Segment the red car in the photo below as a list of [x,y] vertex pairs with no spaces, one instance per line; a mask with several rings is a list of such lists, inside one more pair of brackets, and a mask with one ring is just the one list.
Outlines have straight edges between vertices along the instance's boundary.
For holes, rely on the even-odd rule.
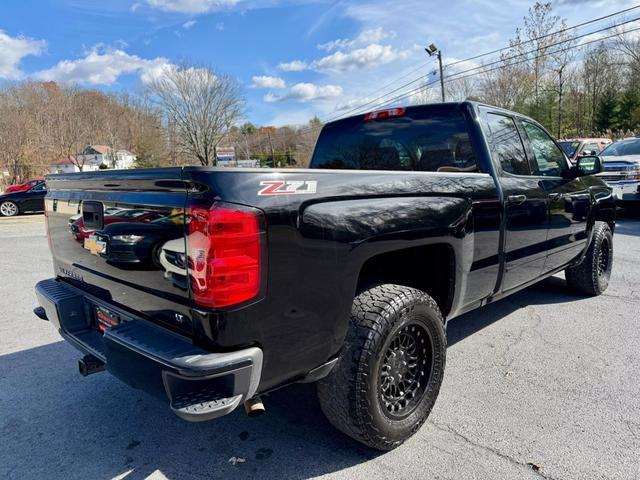
[[[163,216],[163,215],[155,211],[140,209],[124,209],[113,215],[104,215],[104,226],[114,223],[120,222],[143,223],[148,223]],[[83,219],[80,218],[69,225],[72,234],[76,240],[81,241],[96,232],[94,229],[85,229]]]
[[37,178],[18,184],[7,187],[7,189],[3,192],[6,193],[24,191],[28,190],[36,185],[45,181],[45,178]]

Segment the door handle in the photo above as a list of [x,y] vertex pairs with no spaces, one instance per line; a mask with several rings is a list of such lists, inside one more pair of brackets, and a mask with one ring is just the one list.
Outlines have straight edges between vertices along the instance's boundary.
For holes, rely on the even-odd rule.
[[509,203],[518,205],[523,203],[526,201],[527,197],[526,195],[522,194],[518,195],[508,195],[507,199]]
[[553,193],[549,193],[549,196],[550,200],[554,201],[558,199],[561,195],[562,194],[555,192],[551,192]]

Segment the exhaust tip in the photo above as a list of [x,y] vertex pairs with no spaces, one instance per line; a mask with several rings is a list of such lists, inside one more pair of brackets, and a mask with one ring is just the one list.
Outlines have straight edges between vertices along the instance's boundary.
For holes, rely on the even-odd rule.
[[256,417],[261,415],[265,412],[265,408],[260,397],[256,396],[244,402],[245,411],[249,417]]

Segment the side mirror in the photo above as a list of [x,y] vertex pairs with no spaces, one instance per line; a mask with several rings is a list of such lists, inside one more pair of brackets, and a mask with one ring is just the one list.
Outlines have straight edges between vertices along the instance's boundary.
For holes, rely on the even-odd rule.
[[578,158],[576,162],[575,169],[576,176],[585,176],[597,174],[603,171],[603,168],[601,160],[598,156],[594,155],[590,155],[588,156],[583,156]]

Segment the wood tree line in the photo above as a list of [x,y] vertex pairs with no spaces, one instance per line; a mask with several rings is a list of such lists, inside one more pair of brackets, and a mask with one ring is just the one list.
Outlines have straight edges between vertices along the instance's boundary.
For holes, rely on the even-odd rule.
[[[245,100],[237,80],[201,65],[183,64],[167,67],[149,82],[145,90],[138,94],[111,94],[48,82],[24,82],[0,85],[0,172],[5,183],[45,174],[56,160],[68,159],[83,168],[76,156],[88,145],[97,144],[133,151],[137,156],[137,167],[193,164],[216,165],[216,148],[234,146],[237,159],[258,159],[263,166],[307,166],[322,124],[317,117],[300,127],[260,127],[250,123],[243,123]],[[537,2],[530,10],[499,60],[488,61],[470,74],[445,69],[447,100],[476,99],[527,114],[537,119],[558,137],[606,135],[615,138],[640,133],[640,35],[634,22],[603,31],[601,41],[593,42],[592,37],[576,38],[575,30],[567,29],[565,20],[554,14],[551,3]],[[411,102],[437,101],[437,88],[427,88],[412,97]]]
[[[640,33],[637,23],[630,23],[600,32],[601,42],[596,35],[578,38],[576,30],[567,29],[565,20],[554,14],[551,3],[537,2],[524,18],[522,27],[517,28],[508,50],[502,53],[497,66],[488,61],[472,75],[450,73],[450,80],[446,82],[447,97],[452,100],[470,98],[527,114],[540,122],[559,138],[603,135],[618,138],[640,133]],[[439,93],[430,89],[423,100],[430,100]],[[596,24],[591,30],[614,26],[613,21],[607,25]]]
[[47,173],[53,163],[67,159],[81,170],[84,166],[80,154],[87,145],[105,145],[114,150],[125,149],[137,154],[136,167],[147,167],[196,164],[216,165],[216,147],[235,147],[237,159],[258,159],[263,166],[303,166],[307,164],[321,126],[319,119],[310,120],[308,127],[257,127],[250,123],[237,127],[243,114],[244,98],[236,81],[207,67],[188,65],[170,67],[147,85],[141,94],[107,94],[99,91],[61,85],[53,82],[21,82],[0,87],[0,170],[2,183],[11,183]]
[[0,171],[9,173],[4,182],[13,182],[47,173],[52,163],[69,159],[81,169],[84,165],[76,157],[87,145],[96,144],[105,145],[114,149],[127,149],[137,154],[139,166],[167,164],[168,154],[163,135],[162,119],[156,108],[143,96],[105,94],[98,91],[64,86],[51,82],[24,82],[5,86],[0,89]]

